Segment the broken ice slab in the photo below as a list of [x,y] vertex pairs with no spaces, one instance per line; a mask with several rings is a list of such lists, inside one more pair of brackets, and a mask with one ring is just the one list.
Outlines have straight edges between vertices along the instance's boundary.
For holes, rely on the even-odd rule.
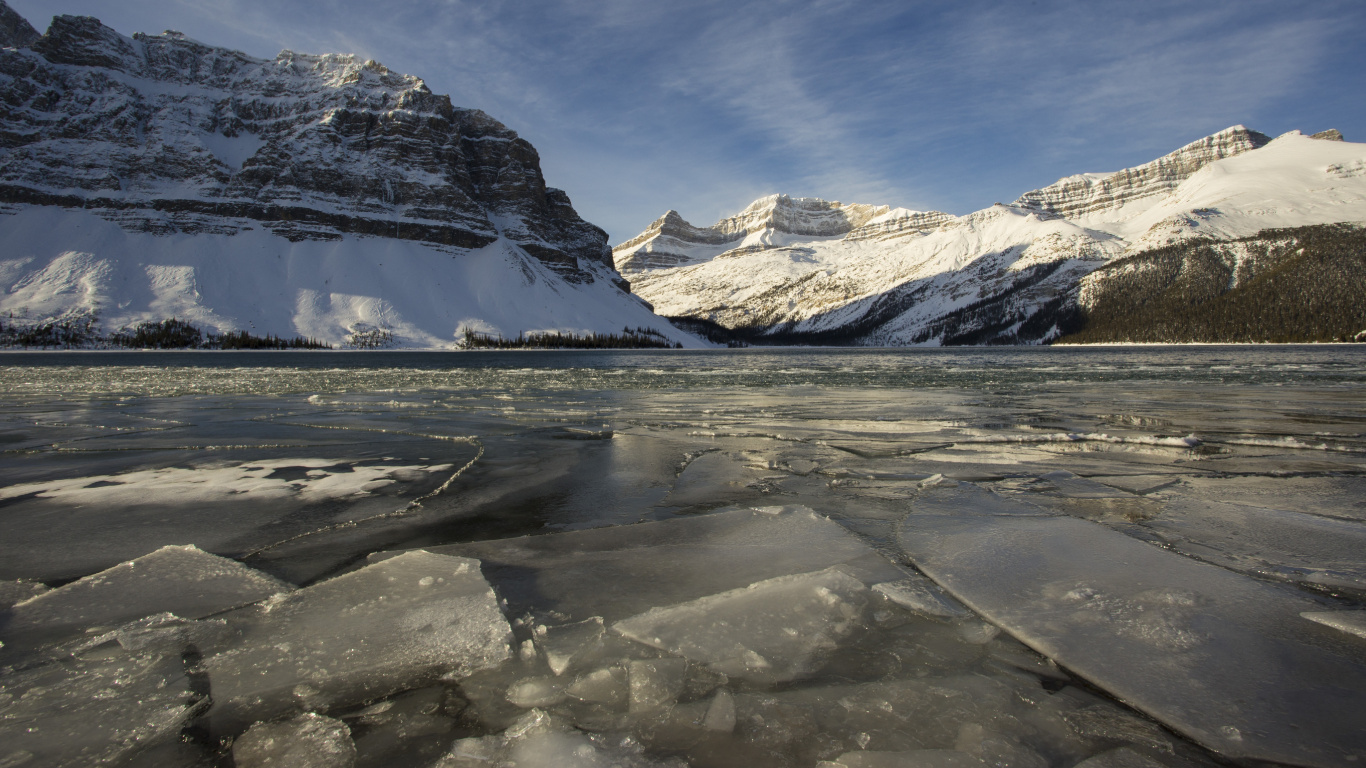
[[703,718],[702,725],[705,730],[723,733],[729,733],[734,730],[737,720],[736,708],[734,697],[726,689],[720,689],[714,696]]
[[162,613],[122,625],[108,632],[84,636],[52,647],[55,657],[80,654],[107,643],[116,642],[125,649],[131,651],[152,651],[175,655],[190,651],[192,645],[196,654],[200,648],[209,648],[220,641],[226,630],[226,621],[222,619],[210,619],[199,621],[182,619],[170,613]]
[[1181,480],[1181,492],[1186,495],[1226,503],[1233,503],[1366,522],[1366,476],[1355,475],[1351,476],[1281,477],[1252,476],[1230,477],[1188,477]]
[[116,645],[110,643],[77,658],[17,672],[8,671],[0,682],[0,766],[66,766],[82,768],[119,762],[140,751],[176,739],[185,723],[207,702],[187,676],[180,654],[130,653]]
[[536,628],[534,642],[544,655],[551,670],[556,675],[562,675],[578,661],[591,654],[602,645],[604,626],[602,618],[595,616],[573,624],[550,626],[541,625]]
[[554,677],[532,677],[519,680],[509,687],[506,697],[512,704],[525,709],[553,706],[567,698],[564,681]]
[[1201,459],[1199,469],[1209,472],[1236,475],[1284,477],[1296,475],[1337,473],[1358,474],[1366,469],[1366,463],[1359,454],[1343,453],[1322,453],[1313,457],[1307,452],[1299,454],[1287,454],[1211,456]]
[[623,526],[432,547],[428,551],[478,558],[488,579],[508,601],[510,614],[554,610],[572,619],[599,616],[609,623],[664,605],[670,605],[742,587],[777,576],[809,572],[843,564],[851,574],[868,584],[901,579],[906,574],[834,522],[803,506],[760,512],[744,509]]
[[1036,492],[1029,501],[1039,506],[1091,519],[1105,519],[1122,518],[1132,521],[1146,519],[1156,514],[1160,506],[1156,502],[1089,479],[1080,477],[1064,470],[1045,473],[1028,490]]
[[349,728],[341,721],[312,713],[307,713],[287,721],[271,723],[256,723],[232,743],[232,756],[236,768],[352,768],[356,761],[356,747],[352,741]]
[[0,581],[0,611],[14,605],[42,594],[49,591],[48,587],[40,582],[22,581]]
[[656,761],[645,756],[641,747],[634,739],[586,734],[573,728],[566,722],[539,710],[531,710],[500,734],[462,739],[455,742],[447,754],[435,763],[431,768],[488,768],[492,766],[513,766],[523,768],[687,768],[687,763],[677,758]]
[[166,546],[143,556],[38,595],[13,606],[8,620],[0,625],[0,637],[8,644],[27,647],[89,629],[109,627],[139,618],[169,612],[181,618],[199,618],[266,599],[275,594],[292,590],[292,586],[237,562],[202,551],[195,546]]
[[924,616],[940,618],[958,618],[970,615],[969,611],[930,580],[918,574],[908,574],[907,578],[892,582],[886,582],[875,585],[873,589],[897,605]]
[[846,753],[831,761],[817,763],[818,768],[982,768],[985,764],[975,757],[955,750],[909,750],[900,752],[859,751]]
[[1128,747],[1120,747],[1091,757],[1078,764],[1073,768],[1166,768],[1164,763]]
[[1053,514],[1043,509],[1022,501],[998,495],[969,482],[940,481],[932,484],[928,480],[912,506],[912,518],[924,515],[983,515],[1034,516]]
[[1104,475],[1091,478],[1096,481],[1108,486],[1134,494],[1144,496],[1178,485],[1181,481],[1180,476],[1164,475]]
[[818,572],[773,578],[742,588],[671,606],[656,608],[612,625],[613,630],[633,640],[702,663],[723,674],[763,683],[784,682],[804,677],[818,669],[825,656],[862,626],[869,595],[866,585],[835,567]]
[[1154,547],[1100,525],[1070,517],[911,514],[903,523],[898,540],[917,566],[971,608],[1059,664],[1196,741],[1231,758],[1269,760],[1309,766],[1347,766],[1366,752],[1366,661],[1354,639],[1308,629],[1298,614],[1317,605],[1281,588]]
[[1081,477],[1065,470],[1058,470],[1041,475],[1038,479],[1043,482],[1051,485],[1056,493],[1067,498],[1082,499],[1130,499],[1133,495],[1101,483]]
[[1304,618],[1362,638],[1366,638],[1366,610],[1340,610],[1338,611],[1306,611],[1299,614]]
[[743,459],[724,452],[713,451],[703,454],[690,462],[675,480],[672,490],[659,504],[665,507],[686,507],[709,504],[713,505],[732,504],[761,497],[761,492],[749,486],[762,478],[763,474],[749,467]]
[[368,706],[357,712],[342,716],[352,727],[352,735],[356,747],[356,768],[389,768],[402,765],[429,765],[446,752],[457,723],[450,714],[462,710],[465,702],[444,686],[431,686],[406,692]]
[[627,665],[629,688],[629,706],[632,713],[649,712],[673,703],[683,691],[687,672],[687,660],[679,658],[661,658],[642,660],[630,660]]
[[577,700],[611,706],[618,706],[628,701],[629,693],[627,671],[618,665],[597,669],[582,675],[570,686],[566,689],[566,693]]
[[845,750],[900,751],[930,749],[959,749],[965,726],[973,725],[1012,739],[1026,739],[1035,729],[1028,719],[1031,707],[1020,695],[1026,691],[1006,680],[974,674],[952,676],[886,680],[878,682],[792,688],[765,696],[750,694],[737,695],[737,735],[749,739],[765,739],[777,735],[758,732],[772,719],[767,711],[779,707],[793,713],[802,712],[812,722],[804,731],[786,737],[796,742],[806,742],[818,733],[824,748],[837,748],[844,743]]
[[480,574],[479,561],[415,550],[288,594],[229,616],[229,635],[222,651],[205,659],[215,704],[209,719],[215,733],[233,733],[251,721],[276,718],[297,711],[355,704],[425,684],[445,675],[456,677],[499,664],[510,656],[511,631],[491,589]]
[[1179,498],[1167,503],[1161,516],[1145,522],[1144,526],[1162,536],[1170,548],[1227,567],[1261,576],[1313,585],[1333,591],[1344,590],[1366,596],[1366,522],[1330,518],[1304,513],[1198,499]]

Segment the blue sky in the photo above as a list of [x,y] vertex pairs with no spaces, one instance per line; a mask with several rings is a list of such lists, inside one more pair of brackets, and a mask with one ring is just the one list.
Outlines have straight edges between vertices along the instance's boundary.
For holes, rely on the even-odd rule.
[[609,231],[613,244],[629,238],[671,207],[702,226],[772,193],[967,213],[1077,172],[1107,171],[1137,164],[1239,122],[1269,134],[1336,127],[1350,140],[1366,141],[1366,2],[1359,0],[1184,2],[1079,1],[949,2],[674,0],[405,0],[8,0],[41,31],[56,13],[93,15],[124,34],[175,29],[202,41],[270,58],[282,50],[356,53],[421,78],[460,106],[481,108],[536,145],[548,183],[567,190],[581,215]]

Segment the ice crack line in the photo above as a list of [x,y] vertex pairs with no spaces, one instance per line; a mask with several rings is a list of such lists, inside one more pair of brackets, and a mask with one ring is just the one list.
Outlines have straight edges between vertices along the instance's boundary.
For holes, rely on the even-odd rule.
[[[392,519],[406,516],[421,508],[422,503],[446,491],[455,480],[477,463],[484,453],[485,449],[481,441],[472,436],[440,436],[424,435],[404,432],[411,435],[455,442],[465,442],[477,447],[476,455],[465,464],[456,470],[437,488],[411,501],[400,509],[363,518],[334,524],[295,535],[248,552],[242,555],[240,561],[298,540],[322,533],[356,527],[363,523],[384,519]],[[368,430],[386,432],[389,430]]]

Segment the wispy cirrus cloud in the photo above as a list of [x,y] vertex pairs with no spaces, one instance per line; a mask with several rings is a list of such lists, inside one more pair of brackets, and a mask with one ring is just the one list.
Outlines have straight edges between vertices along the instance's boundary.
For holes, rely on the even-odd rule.
[[1292,6],[1270,0],[1166,0],[1121,4],[1066,0],[1002,3],[991,0],[697,0],[654,4],[635,0],[416,0],[388,4],[347,0],[9,0],[40,28],[52,13],[94,14],[124,33],[174,28],[210,43],[271,57],[280,49],[353,52],[422,78],[459,105],[483,109],[533,141],[550,184],[567,189],[581,213],[623,241],[670,207],[704,225],[772,192],[967,212],[1079,171],[1111,170],[1144,161],[1228,125],[1242,123],[1267,132],[1338,127],[1351,138],[1366,138],[1366,54],[1358,42],[1366,33],[1366,5],[1357,0],[1325,0]]

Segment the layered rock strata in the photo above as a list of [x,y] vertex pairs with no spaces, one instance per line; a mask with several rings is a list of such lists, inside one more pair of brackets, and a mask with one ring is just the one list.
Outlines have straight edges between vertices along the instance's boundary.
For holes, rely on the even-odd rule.
[[561,333],[585,338],[636,329],[663,343],[700,343],[654,314],[613,267],[605,232],[579,217],[565,192],[546,186],[535,147],[478,109],[458,108],[419,79],[351,55],[282,53],[270,61],[204,44],[175,32],[127,37],[88,17],[57,16],[42,36],[0,0],[0,289],[0,345],[99,345],[175,319],[209,336],[302,337],[339,347],[451,348],[482,338]]
[[1113,210],[1139,198],[1168,193],[1183,181],[1209,163],[1264,146],[1271,138],[1241,126],[1235,126],[1194,142],[1151,162],[1111,174],[1079,174],[1062,179],[1052,185],[1023,194],[1012,204],[1019,208],[1071,218]]
[[0,32],[9,48],[0,53],[0,202],[85,208],[131,230],[158,233],[233,232],[259,225],[286,238],[335,240],[347,233],[414,240],[450,248],[479,248],[502,238],[511,240],[571,282],[612,275],[605,232],[579,218],[564,192],[546,186],[534,147],[480,110],[454,108],[448,97],[432,93],[422,80],[349,55],[309,55],[285,51],[271,61],[200,43],[174,32],[126,37],[88,17],[58,16],[41,37],[7,7],[0,11]]

